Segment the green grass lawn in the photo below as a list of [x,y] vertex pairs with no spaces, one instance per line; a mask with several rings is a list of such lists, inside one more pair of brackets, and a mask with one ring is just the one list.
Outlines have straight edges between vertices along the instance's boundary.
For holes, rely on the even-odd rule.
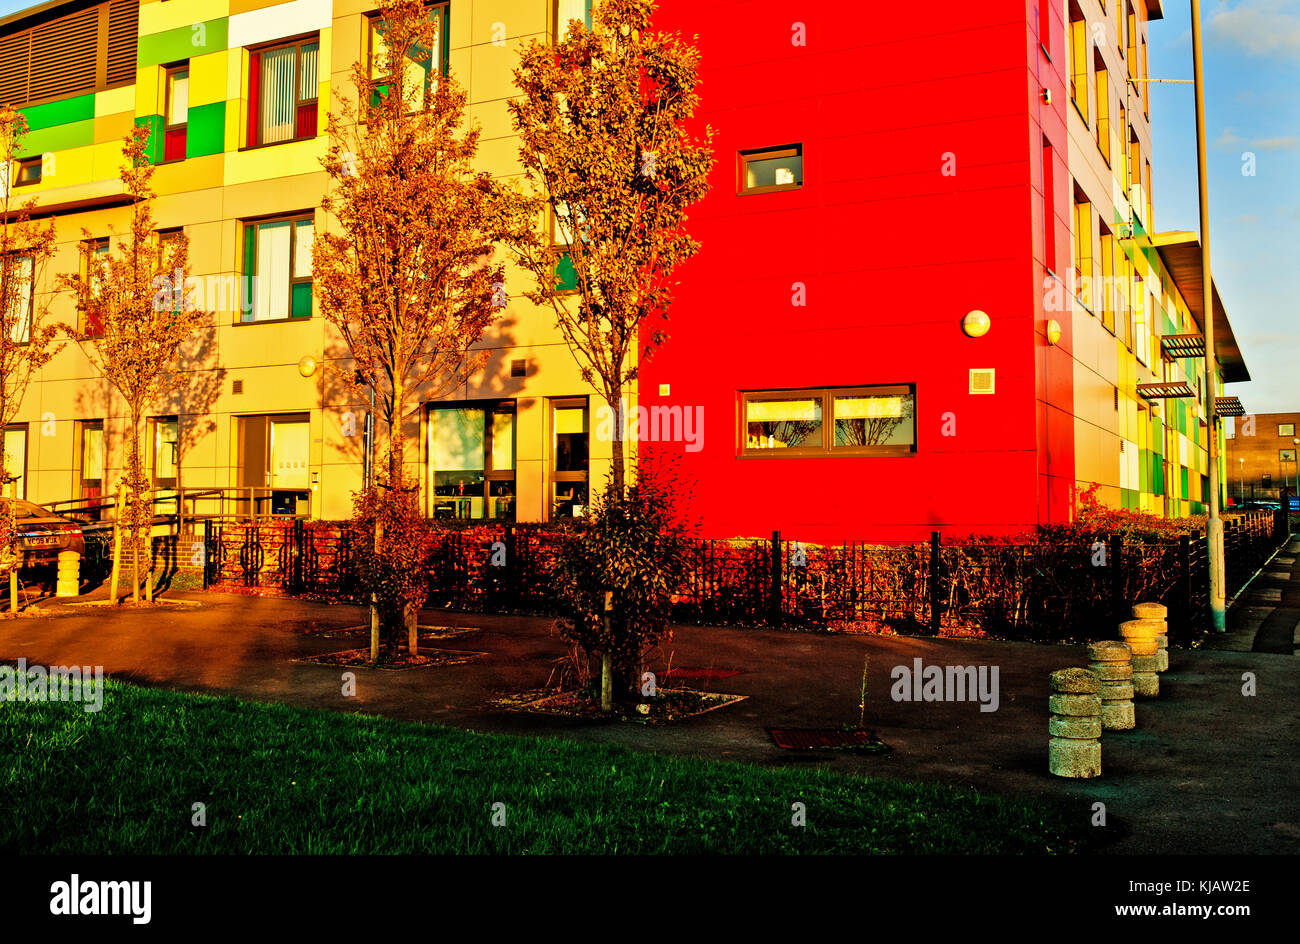
[[[78,704],[0,702],[0,851],[58,853],[614,853],[785,852],[1032,853],[1076,851],[1082,842],[1083,816],[1069,825],[1059,808],[1014,802],[945,787],[864,780],[813,769],[778,769],[669,757],[550,739],[482,735],[440,727],[154,690],[108,682],[103,711],[86,714]],[[206,828],[191,826],[194,803],[206,803]],[[791,825],[793,802],[806,804],[806,827]],[[505,825],[492,825],[492,804],[505,803]]]

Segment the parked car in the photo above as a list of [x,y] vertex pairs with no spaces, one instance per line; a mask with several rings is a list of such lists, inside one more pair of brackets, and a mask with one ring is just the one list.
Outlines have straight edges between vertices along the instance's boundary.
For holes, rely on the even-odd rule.
[[23,570],[56,564],[60,552],[71,550],[84,555],[85,543],[80,524],[75,520],[53,512],[31,502],[18,499],[0,499],[0,514],[8,515],[12,511],[19,536],[14,549],[21,555],[21,566]]

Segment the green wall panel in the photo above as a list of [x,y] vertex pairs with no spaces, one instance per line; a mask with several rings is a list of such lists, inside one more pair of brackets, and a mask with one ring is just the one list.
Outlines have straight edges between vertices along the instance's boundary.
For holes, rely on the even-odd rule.
[[562,291],[575,291],[578,287],[577,275],[569,253],[563,253],[556,268],[557,290]]
[[188,26],[184,26],[158,33],[141,36],[138,43],[137,62],[139,68],[184,60],[197,56],[227,49],[227,18],[223,17]]
[[225,114],[226,103],[224,101],[203,105],[190,107],[188,112],[186,142],[186,157],[190,158],[220,153],[224,150]]
[[18,110],[26,117],[29,134],[50,127],[93,119],[95,115],[95,93],[91,93],[26,107]]
[[162,119],[160,115],[136,116],[135,125],[147,125],[150,129],[150,136],[146,148],[146,155],[152,163],[156,163],[162,159],[164,141],[162,127]]
[[94,117],[86,120],[56,125],[32,132],[24,137],[18,156],[23,157],[71,148],[94,145]]

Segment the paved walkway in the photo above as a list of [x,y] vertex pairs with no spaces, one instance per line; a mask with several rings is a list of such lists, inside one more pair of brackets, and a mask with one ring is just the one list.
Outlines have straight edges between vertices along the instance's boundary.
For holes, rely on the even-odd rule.
[[[579,741],[623,744],[634,749],[776,765],[822,765],[844,773],[955,784],[1008,795],[1068,798],[1087,822],[1097,801],[1107,804],[1106,851],[1128,853],[1297,852],[1300,839],[1293,732],[1300,721],[1300,677],[1294,659],[1263,652],[1173,651],[1159,700],[1137,704],[1138,730],[1107,735],[1103,742],[1104,777],[1093,781],[1063,781],[1046,773],[1048,672],[1084,662],[1079,647],[983,641],[837,635],[682,626],[650,666],[737,671],[709,688],[749,696],[739,703],[670,727],[549,718],[491,708],[494,695],[543,687],[568,649],[547,619],[424,612],[421,623],[473,629],[436,645],[487,654],[473,664],[400,671],[359,669],[357,697],[341,697],[340,669],[290,660],[360,645],[363,641],[322,637],[321,633],[363,623],[360,608],[274,598],[177,592],[168,597],[202,604],[144,611],[65,606],[64,615],[0,621],[0,659],[52,664],[100,664],[113,675],[136,682],[344,712],[358,711],[491,732],[559,736]],[[920,658],[925,665],[988,665],[999,669],[999,705],[995,712],[981,712],[977,703],[895,701],[890,697],[891,670]],[[895,750],[870,757],[780,751],[771,743],[768,727],[833,727],[856,722],[863,660],[870,656],[868,721]],[[1243,674],[1255,676],[1257,695],[1242,695]]]
[[1228,613],[1227,633],[1207,641],[1207,648],[1229,651],[1248,651],[1288,655],[1300,653],[1300,538],[1293,534],[1290,540],[1261,570],[1240,595]]

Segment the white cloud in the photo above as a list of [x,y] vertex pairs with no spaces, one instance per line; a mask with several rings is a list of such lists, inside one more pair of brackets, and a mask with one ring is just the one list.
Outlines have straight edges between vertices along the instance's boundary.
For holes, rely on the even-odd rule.
[[1254,140],[1250,143],[1250,147],[1254,149],[1267,151],[1290,150],[1296,149],[1298,139],[1292,135],[1287,137],[1263,138]]
[[1230,6],[1226,4],[1209,16],[1207,30],[1211,37],[1226,43],[1237,46],[1249,53],[1258,56],[1292,56],[1300,52],[1300,0],[1240,0]]

